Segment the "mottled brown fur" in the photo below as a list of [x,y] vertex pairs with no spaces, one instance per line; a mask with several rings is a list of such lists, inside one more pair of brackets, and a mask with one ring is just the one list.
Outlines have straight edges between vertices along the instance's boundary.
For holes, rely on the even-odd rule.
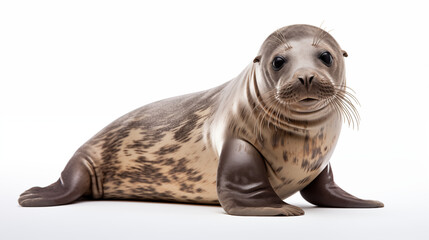
[[[215,203],[216,197],[214,181],[215,182],[216,171],[201,165],[201,158],[215,166],[217,160],[213,151],[207,151],[208,136],[204,132],[204,124],[208,124],[207,120],[216,105],[216,96],[223,88],[217,88],[207,91],[183,96],[160,101],[140,108],[119,119],[101,131],[83,146],[79,151],[93,152],[95,163],[99,169],[103,192],[102,198],[156,200],[192,202]],[[178,112],[177,109],[184,109]]]

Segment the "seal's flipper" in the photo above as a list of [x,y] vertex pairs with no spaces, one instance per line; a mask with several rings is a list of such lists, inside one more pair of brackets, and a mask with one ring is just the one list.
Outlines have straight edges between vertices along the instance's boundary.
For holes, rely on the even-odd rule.
[[340,188],[334,181],[332,170],[329,164],[313,181],[300,192],[304,199],[313,204],[324,207],[354,208],[375,208],[382,207],[385,205],[379,201],[371,200],[366,200],[360,199],[348,193]]
[[84,155],[77,153],[73,157],[69,162],[62,173],[60,179],[56,182],[44,188],[38,187],[34,187],[21,194],[18,201],[21,206],[28,207],[32,207],[53,206],[71,203],[85,195],[91,194],[91,175],[85,160]]
[[238,139],[228,139],[224,144],[220,158],[217,176],[217,189],[219,201],[222,206],[227,213],[233,215],[254,215],[266,216],[283,215],[290,216],[303,215],[304,211],[298,207],[286,204],[279,197],[274,191],[269,182],[263,157],[260,154],[252,145],[245,141]]

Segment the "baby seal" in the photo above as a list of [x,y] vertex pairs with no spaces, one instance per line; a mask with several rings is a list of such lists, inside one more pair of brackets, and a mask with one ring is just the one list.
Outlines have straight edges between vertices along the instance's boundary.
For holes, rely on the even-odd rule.
[[81,198],[104,199],[124,199],[212,204],[220,204],[227,213],[234,215],[301,215],[305,212],[298,207],[287,204],[282,200],[299,191],[306,201],[319,206],[363,208],[382,207],[382,202],[360,199],[349,194],[336,185],[329,162],[339,136],[343,119],[353,122],[359,118],[353,104],[354,96],[347,91],[343,57],[348,56],[329,33],[317,27],[306,25],[292,25],[277,30],[265,40],[256,58],[234,79],[218,87],[209,90],[163,100],[144,106],[125,115],[104,128],[76,151],[62,173],[58,181],[44,188],[34,187],[24,192],[19,199],[19,204],[28,207],[61,205],[71,203]]

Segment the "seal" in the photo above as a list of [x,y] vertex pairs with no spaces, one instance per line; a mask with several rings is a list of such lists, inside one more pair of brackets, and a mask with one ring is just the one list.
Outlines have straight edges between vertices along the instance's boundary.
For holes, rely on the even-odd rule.
[[77,150],[66,166],[58,181],[44,188],[34,187],[20,195],[19,204],[26,207],[47,206],[68,204],[82,198],[101,199],[125,199],[210,204],[220,204],[227,213],[234,215],[301,215],[305,212],[298,207],[287,204],[282,200],[299,191],[306,201],[319,206],[364,208],[383,207],[382,202],[359,199],[346,192],[336,185],[329,162],[340,133],[342,123],[345,119],[351,124],[358,124],[359,116],[353,104],[355,99],[346,86],[344,58],[348,55],[328,32],[310,25],[291,25],[275,31],[264,42],[256,58],[234,79],[218,87],[208,90],[155,102],[135,110],[121,117],[103,129]]

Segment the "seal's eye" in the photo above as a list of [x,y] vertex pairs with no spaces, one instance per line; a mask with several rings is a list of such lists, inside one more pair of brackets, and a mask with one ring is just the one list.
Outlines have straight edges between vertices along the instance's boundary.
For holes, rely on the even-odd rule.
[[320,54],[319,58],[325,65],[329,67],[331,66],[333,62],[333,58],[331,54],[328,52],[324,52]]
[[272,64],[272,66],[275,71],[279,71],[284,65],[286,63],[286,59],[284,59],[284,58],[280,56],[276,56],[273,61]]

